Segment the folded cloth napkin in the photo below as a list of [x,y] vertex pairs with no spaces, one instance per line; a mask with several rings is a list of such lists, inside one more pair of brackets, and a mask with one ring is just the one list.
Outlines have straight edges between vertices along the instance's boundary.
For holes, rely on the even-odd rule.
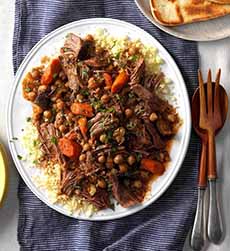
[[[22,250],[55,251],[62,250],[91,251],[110,250],[145,251],[149,250],[160,251],[173,251],[182,250],[187,233],[192,224],[196,202],[196,182],[198,154],[199,149],[197,140],[193,134],[187,155],[182,167],[176,179],[163,196],[150,206],[140,212],[128,217],[117,220],[102,222],[81,221],[64,216],[51,209],[38,199],[21,180],[18,193],[20,206],[19,212],[18,239]],[[150,23],[140,12],[132,0],[20,0],[16,0],[15,17],[15,27],[13,49],[14,69],[16,70],[33,45],[49,32],[60,26],[79,19],[98,17],[106,17],[124,20],[132,23],[144,29],[160,41],[168,50],[175,59],[183,74],[190,97],[193,92],[196,84],[196,73],[198,66],[198,55],[196,43],[180,40],[164,33]]]

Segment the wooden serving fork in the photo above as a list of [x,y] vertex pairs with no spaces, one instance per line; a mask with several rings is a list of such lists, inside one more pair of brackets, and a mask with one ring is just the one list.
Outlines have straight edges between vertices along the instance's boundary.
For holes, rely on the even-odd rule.
[[219,85],[221,72],[219,71],[216,77],[216,80],[213,88],[212,80],[211,75],[210,69],[208,73],[207,88],[206,93],[201,72],[199,71],[198,78],[199,76],[200,98],[200,113],[199,126],[207,132],[208,140],[208,170],[209,196],[209,208],[208,217],[207,234],[210,241],[214,243],[218,243],[222,237],[222,232],[221,225],[220,216],[218,208],[218,203],[216,193],[216,181],[217,177],[216,166],[216,159],[215,136],[216,132],[222,127],[223,123],[222,124],[220,101],[220,87]]

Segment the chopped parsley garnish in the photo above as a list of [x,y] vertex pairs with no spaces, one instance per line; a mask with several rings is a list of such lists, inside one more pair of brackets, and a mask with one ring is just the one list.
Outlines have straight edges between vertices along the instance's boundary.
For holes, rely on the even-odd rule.
[[126,129],[131,129],[135,128],[136,124],[132,122],[129,122],[126,127],[128,128]]
[[79,91],[81,92],[80,93],[84,96],[89,96],[89,94],[90,94],[88,90],[83,89]]
[[114,153],[118,150],[117,149],[114,145],[111,149],[111,152]]
[[85,69],[83,69],[82,72],[82,76],[83,78],[87,78],[88,76],[88,71]]
[[141,153],[137,153],[136,156],[137,162],[139,162],[142,158],[142,154]]
[[28,87],[29,88],[25,88],[25,92],[29,93],[30,91],[31,93],[32,89]]
[[110,113],[114,113],[115,112],[115,108],[113,107],[111,107],[106,110],[106,111]]
[[33,145],[35,148],[38,144],[38,141],[37,140],[33,140]]
[[20,160],[22,160],[23,157],[21,155],[17,155],[17,158]]
[[134,93],[130,92],[129,94],[128,92],[128,96],[130,99],[135,97]]
[[31,121],[31,117],[27,117],[26,121],[29,122]]
[[119,52],[115,55],[114,56],[115,59],[119,59],[120,57],[121,52]]
[[121,96],[120,98],[119,94],[115,94],[116,99],[119,101],[121,100]]
[[12,140],[18,140],[18,138],[17,137],[13,137]]
[[52,143],[56,145],[57,145],[57,138],[53,136],[51,138],[51,143]]
[[54,73],[53,76],[54,80],[56,78],[58,74],[56,73]]
[[132,55],[134,56],[130,56],[129,59],[130,60],[134,62],[139,58],[137,55]]
[[112,139],[113,135],[113,132],[112,131],[108,131],[107,134],[107,136],[108,140]]
[[38,160],[34,160],[33,163],[33,164],[37,165],[38,164]]

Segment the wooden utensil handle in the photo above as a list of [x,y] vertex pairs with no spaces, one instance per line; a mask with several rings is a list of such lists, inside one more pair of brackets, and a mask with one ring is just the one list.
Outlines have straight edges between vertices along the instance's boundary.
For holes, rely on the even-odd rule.
[[201,188],[206,188],[207,184],[207,153],[208,155],[207,148],[207,143],[206,141],[202,141],[202,146],[200,160],[199,173],[198,182],[198,186]]
[[216,167],[216,153],[215,140],[215,136],[214,132],[210,131],[208,134],[208,179],[215,179],[217,178]]

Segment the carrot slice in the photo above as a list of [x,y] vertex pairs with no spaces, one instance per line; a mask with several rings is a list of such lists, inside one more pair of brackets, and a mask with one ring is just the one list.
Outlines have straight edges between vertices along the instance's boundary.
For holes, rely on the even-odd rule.
[[82,148],[81,149],[81,145],[80,145],[72,140],[71,140],[67,138],[61,138],[60,140],[59,138],[58,145],[59,147],[61,152],[66,156],[70,158],[78,158],[80,156]]
[[129,80],[129,76],[128,75],[125,71],[121,71],[118,75],[114,81],[112,85],[111,90],[112,93],[116,93],[120,91],[128,81]]
[[61,69],[61,64],[59,59],[58,58],[54,58],[56,59],[53,59],[49,65],[45,70],[41,78],[41,84],[44,85],[48,85],[53,82],[54,78],[56,78],[56,77],[59,73]]
[[112,84],[112,79],[111,75],[107,73],[103,73],[103,76],[105,80],[105,84],[106,86],[111,88],[113,83]]
[[160,162],[155,160],[144,158],[141,161],[141,168],[150,172],[154,174],[162,175],[164,173],[165,169],[164,165]]
[[93,109],[91,105],[87,103],[73,103],[70,108],[73,114],[77,115],[81,115],[87,117],[92,117],[93,115]]
[[86,134],[88,129],[87,126],[87,121],[86,117],[83,117],[79,119],[78,122],[79,127],[81,132],[84,137],[85,138],[86,138]]

